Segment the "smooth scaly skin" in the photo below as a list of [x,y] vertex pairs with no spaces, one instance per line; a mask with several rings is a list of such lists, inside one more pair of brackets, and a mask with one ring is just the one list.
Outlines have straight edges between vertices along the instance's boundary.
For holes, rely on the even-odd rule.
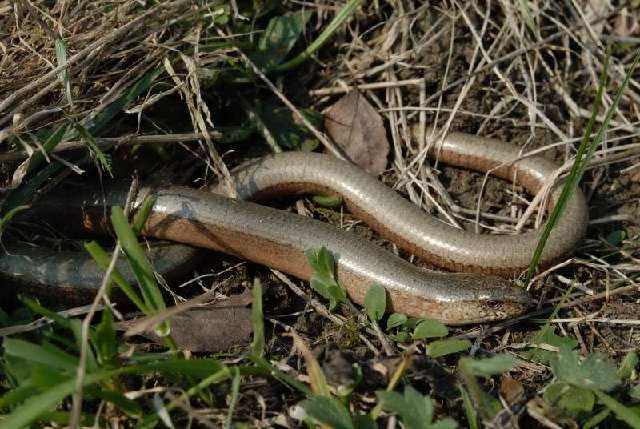
[[[16,288],[22,293],[33,293],[46,300],[48,304],[81,305],[90,303],[104,276],[104,270],[98,266],[87,252],[73,251],[55,251],[42,247],[36,247],[14,243],[5,247],[6,253],[0,256],[0,276],[3,280],[3,293],[10,292],[6,289]],[[157,243],[145,253],[151,261],[156,271],[168,281],[179,279],[192,268],[196,257],[196,249],[189,246],[172,243]],[[119,257],[115,267],[129,284],[135,284],[135,276],[124,257]]]
[[[388,252],[365,239],[322,222],[298,215],[249,202],[231,199],[210,192],[180,187],[157,188],[142,188],[132,208],[138,208],[146,196],[153,196],[155,203],[142,232],[145,236],[178,242],[219,251],[275,268],[302,279],[310,279],[312,273],[304,255],[305,250],[325,246],[335,255],[337,262],[337,274],[353,300],[362,304],[367,289],[374,283],[382,285],[388,290],[393,310],[419,317],[435,318],[450,324],[473,323],[504,319],[521,313],[532,303],[527,293],[504,279],[477,274],[440,273],[423,270]],[[123,205],[127,194],[125,188],[113,188],[106,194],[106,199],[89,197],[82,199],[72,196],[64,202],[67,207],[82,207],[82,218],[73,221],[98,226],[103,220],[103,205]],[[57,199],[46,200],[46,211],[53,213]]]
[[[435,318],[450,324],[460,324],[499,320],[521,314],[531,301],[526,292],[499,278],[476,274],[436,273],[419,269],[359,237],[314,220],[243,201],[237,201],[200,191],[177,187],[156,190],[144,189],[135,204],[140,205],[144,194],[152,194],[158,199],[144,230],[145,235],[210,248],[251,260],[289,273],[303,279],[310,279],[311,271],[304,257],[303,250],[325,246],[336,255],[338,275],[354,301],[362,303],[367,289],[373,283],[381,284],[388,290],[393,310],[419,317]],[[349,208],[385,236],[411,251],[439,265],[449,268],[510,275],[526,267],[539,237],[539,231],[512,236],[477,235],[452,228],[428,216],[372,177],[353,166],[326,155],[302,153],[287,153],[263,158],[234,174],[240,198],[257,199],[294,192],[325,191],[342,194]],[[517,147],[492,140],[460,134],[450,134],[440,148],[434,148],[442,162],[482,171],[512,162],[518,155]],[[587,217],[583,195],[577,190],[569,202],[567,209],[551,236],[542,258],[542,265],[548,264],[570,252],[585,231]],[[536,157],[497,169],[492,173],[509,180],[517,170],[516,179],[533,193],[556,167],[544,158]],[[76,201],[65,200],[65,206],[84,207],[84,223],[102,223],[103,200],[90,198]],[[109,196],[107,205],[123,205],[126,191],[115,189]],[[555,203],[557,192],[552,195],[551,205]]]
[[[515,235],[481,235],[455,228],[427,215],[419,208],[362,170],[325,155],[296,152],[290,152],[263,158],[233,174],[240,199],[253,200],[294,192],[327,191],[342,195],[348,208],[383,236],[394,241],[397,245],[438,266],[455,271],[487,273],[509,276],[516,275],[526,269],[542,233],[542,229]],[[453,132],[445,140],[443,146],[432,148],[432,156],[443,163],[484,172],[503,164],[504,166],[491,173],[507,180],[515,179],[534,195],[546,180],[558,168],[554,163],[538,156],[512,163],[519,155],[518,147],[494,140]],[[568,202],[565,212],[556,225],[544,249],[540,265],[547,266],[571,253],[585,232],[587,223],[587,210],[582,191],[576,190]],[[554,206],[561,190],[557,189],[551,194],[550,207]]]

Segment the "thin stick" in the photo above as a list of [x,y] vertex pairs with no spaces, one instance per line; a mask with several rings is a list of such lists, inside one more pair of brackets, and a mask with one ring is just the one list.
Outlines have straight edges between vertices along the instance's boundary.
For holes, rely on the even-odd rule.
[[309,91],[309,95],[320,96],[342,94],[347,93],[355,89],[360,91],[369,90],[401,87],[408,86],[422,86],[425,81],[421,78],[415,78],[417,79],[412,79],[396,81],[381,82],[377,82],[351,86],[347,85],[343,85],[338,87],[317,89]]
[[[566,30],[561,30],[533,44],[515,50],[499,58],[495,59],[462,77],[450,83],[440,90],[431,95],[426,101],[426,105],[442,96],[441,95],[465,82],[469,79],[494,67],[499,64],[513,59],[529,51],[536,50],[557,39],[567,34]],[[625,3],[616,8],[609,14],[591,21],[590,24],[595,24],[607,20],[612,17],[617,15],[622,8],[627,4]],[[582,22],[573,27],[574,31],[584,27],[586,23]]]
[[560,318],[552,319],[548,322],[553,323],[601,323],[621,325],[640,325],[640,320],[636,319],[622,319],[598,318],[594,318],[584,317],[582,318]]
[[[146,135],[133,135],[120,137],[104,138],[96,138],[96,143],[101,150],[110,148],[114,146],[129,146],[139,144],[167,144],[181,142],[189,142],[202,140],[206,136],[202,133],[186,133],[182,134]],[[82,141],[74,141],[62,142],[54,148],[50,153],[56,153],[87,148],[87,145]],[[0,154],[0,162],[7,162],[23,160],[29,157],[29,154],[25,151]],[[208,133],[210,138],[215,140],[221,138],[223,134],[213,131]]]
[[[83,386],[86,373],[86,363],[89,345],[89,331],[92,320],[100,305],[100,301],[104,298],[107,287],[110,283],[110,278],[111,274],[115,268],[121,249],[120,241],[118,240],[113,251],[111,259],[104,276],[100,287],[95,296],[90,309],[87,315],[82,322],[80,355],[76,375],[76,383],[75,392],[73,398],[70,427],[75,428],[79,427],[80,418],[82,411]],[[129,208],[136,189],[135,183],[130,187],[125,206],[125,213],[127,214]]]

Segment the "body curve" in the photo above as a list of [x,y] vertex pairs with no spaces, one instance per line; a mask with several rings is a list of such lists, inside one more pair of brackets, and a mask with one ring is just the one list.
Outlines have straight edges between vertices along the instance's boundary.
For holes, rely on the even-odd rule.
[[[466,324],[504,319],[521,314],[532,303],[528,293],[496,275],[513,276],[526,267],[541,234],[540,230],[514,235],[479,235],[453,228],[431,217],[365,172],[350,164],[327,155],[297,152],[270,155],[234,171],[233,177],[240,200],[233,200],[208,191],[177,187],[143,188],[133,206],[141,206],[144,196],[153,196],[156,202],[142,233],[148,236],[213,249],[266,265],[307,280],[312,274],[304,256],[304,250],[325,246],[336,255],[338,275],[353,300],[362,304],[367,288],[374,283],[383,285],[389,293],[391,309],[414,316],[437,319],[449,324]],[[444,163],[480,171],[491,170],[492,174],[519,183],[532,193],[536,193],[558,166],[539,156],[519,160],[519,151],[516,146],[489,139],[452,132],[439,145],[431,147],[431,155]],[[421,269],[385,251],[371,242],[318,221],[243,200],[261,201],[276,196],[309,192],[341,194],[350,210],[383,236],[436,265],[455,271],[472,271],[466,274],[440,273]],[[541,260],[543,265],[547,265],[570,253],[585,232],[587,212],[584,196],[578,189],[569,201],[565,212],[553,231]],[[77,222],[91,226],[105,224],[104,205],[123,205],[127,190],[114,188],[105,196],[70,196],[63,204],[79,212]],[[64,211],[54,195],[48,195],[40,204],[49,213],[56,211],[53,205]],[[553,190],[549,206],[555,205],[559,191]]]

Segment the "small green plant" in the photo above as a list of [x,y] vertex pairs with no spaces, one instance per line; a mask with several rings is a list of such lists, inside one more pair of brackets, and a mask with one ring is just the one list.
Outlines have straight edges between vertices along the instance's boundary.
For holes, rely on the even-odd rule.
[[[3,370],[13,385],[12,389],[0,398],[0,410],[6,412],[0,422],[0,429],[11,429],[26,426],[40,419],[48,421],[54,420],[66,426],[71,420],[71,412],[54,412],[55,406],[75,391],[77,383],[81,336],[81,321],[60,316],[31,301],[24,301],[33,311],[54,321],[54,327],[43,332],[45,339],[39,343],[22,339],[6,338],[3,343]],[[228,369],[216,360],[208,359],[189,361],[170,354],[138,353],[128,356],[128,350],[122,348],[117,339],[114,323],[110,311],[104,311],[100,323],[89,331],[89,346],[86,361],[86,372],[83,379],[84,395],[86,399],[97,399],[107,401],[133,419],[143,418],[142,407],[122,393],[121,378],[150,373],[182,375],[186,377],[203,378],[215,375],[222,381],[228,378]],[[157,420],[157,416],[153,414],[146,419]],[[81,416],[81,421],[87,421],[89,415]]]
[[611,232],[610,232],[605,239],[606,242],[612,246],[616,247],[620,246],[627,236],[625,230],[615,230]]
[[379,427],[374,420],[369,414],[360,414],[352,415],[344,404],[334,397],[322,396],[313,396],[299,404],[305,411],[306,415],[314,421],[327,426],[333,429],[374,429]]
[[450,418],[434,421],[434,408],[432,399],[428,396],[421,394],[411,386],[407,386],[402,394],[397,392],[379,391],[376,394],[383,408],[398,415],[403,424],[406,429],[454,429],[458,427],[457,423]]
[[[311,281],[311,287],[322,296],[330,301],[330,309],[334,309],[338,303],[349,303],[346,291],[335,275],[335,262],[330,251],[323,247],[319,249],[310,249],[305,252],[307,259],[313,270],[313,275]],[[402,342],[445,337],[449,334],[447,327],[437,320],[411,318],[399,313],[394,313],[389,316],[386,325],[390,338],[396,341]],[[364,302],[365,311],[372,322],[381,322],[384,317],[387,306],[387,292],[381,285],[372,285],[366,292]],[[440,339],[427,344],[427,353],[433,357],[439,357],[468,350],[472,345],[468,340]]]
[[412,337],[414,340],[418,340],[430,338],[438,338],[446,336],[449,334],[448,328],[440,322],[435,320],[425,319],[421,319],[416,326],[413,333]]
[[[489,421],[499,412],[503,409],[502,404],[495,398],[483,390],[478,382],[477,377],[490,377],[495,375],[499,375],[515,367],[517,363],[516,359],[509,355],[501,354],[485,359],[474,359],[466,357],[460,358],[458,365],[458,371],[466,387],[466,392],[468,392],[469,398],[464,407],[468,410],[471,408],[475,409],[480,417],[485,421]],[[467,412],[467,417],[471,425],[476,426],[476,416]],[[473,408],[468,404],[474,404]]]
[[[624,378],[628,378],[634,372],[638,359],[636,353],[632,352],[627,355],[618,369],[614,364],[603,357],[596,354],[590,354],[582,359],[579,354],[573,347],[564,344],[559,347],[559,351],[548,361],[555,379],[544,389],[543,397],[546,401],[561,409],[569,416],[583,420],[588,417],[584,424],[588,426],[592,425],[595,417],[607,417],[611,411],[616,417],[634,428],[640,428],[640,414],[634,409],[621,403],[608,393],[620,386]],[[598,403],[605,406],[605,410],[600,410],[594,417],[593,412]]]
[[553,326],[545,327],[533,333],[533,339],[532,348],[524,352],[521,356],[528,360],[539,363],[548,364],[555,354],[551,349],[556,348],[565,347],[574,348],[578,345],[578,341],[574,338],[567,336],[559,336],[556,334]]
[[550,360],[550,366],[552,371],[558,382],[568,384],[585,389],[596,389],[604,391],[610,391],[620,383],[616,368],[613,364],[602,357],[594,354],[587,355],[584,359],[580,359],[578,352],[570,347],[562,345],[559,350]]
[[340,28],[355,11],[362,2],[362,0],[349,0],[345,5],[333,19],[324,29],[318,37],[311,43],[299,54],[287,61],[279,64],[270,70],[274,72],[280,72],[288,70],[297,66],[312,58],[313,54],[327,42],[329,41],[338,28]]
[[374,284],[366,291],[364,302],[364,306],[368,316],[371,320],[377,322],[382,319],[386,311],[387,303],[386,290],[382,286]]
[[324,247],[317,249],[310,249],[304,252],[307,259],[313,270],[313,274],[310,283],[311,287],[323,297],[330,302],[329,309],[334,309],[340,303],[349,303],[346,290],[337,278],[335,270],[335,261],[332,254]]
[[[434,420],[434,407],[432,399],[428,396],[420,394],[416,389],[408,385],[402,394],[392,391],[377,391],[376,395],[382,409],[397,415],[406,429],[454,429],[458,427],[457,423],[451,418],[446,418],[439,420]],[[300,403],[305,412],[307,417],[316,422],[330,427],[334,429],[370,429],[379,428],[376,422],[378,415],[374,412],[367,414],[352,414],[347,405],[333,397],[316,395]]]
[[386,324],[386,328],[389,338],[398,342],[408,342],[412,340],[412,335],[418,324],[420,323],[421,319],[410,317],[400,313],[392,313],[387,319]]
[[[449,334],[448,328],[438,320],[410,318],[403,314],[399,313],[393,313],[388,318],[386,324],[387,331],[390,331],[389,337],[396,341],[402,342],[445,337]],[[367,314],[372,321],[379,322],[383,319],[387,305],[387,298],[385,289],[381,286],[377,285],[373,285],[368,290],[365,296],[364,305]],[[434,358],[460,352],[467,350],[471,347],[471,343],[467,340],[445,339],[438,339],[427,344],[427,354]]]
[[[521,356],[529,360],[549,365],[554,376],[553,380],[543,390],[543,399],[567,416],[582,422],[582,427],[591,428],[614,415],[634,428],[638,427],[640,415],[635,408],[620,403],[608,392],[619,391],[625,380],[635,380],[638,355],[634,352],[628,353],[617,368],[612,362],[596,354],[589,354],[582,358],[576,349],[578,341],[570,336],[562,337],[555,334],[553,327],[545,326],[535,334],[531,349],[523,352]],[[635,386],[628,389],[629,398],[634,399]]]
[[277,66],[283,62],[302,34],[311,15],[310,11],[304,10],[298,11],[277,16],[270,19],[255,48],[248,53],[251,60],[261,69],[271,69]]
[[[112,207],[111,223],[129,264],[136,278],[140,295],[132,288],[115,269],[109,281],[113,280],[124,292],[133,303],[137,305],[139,309],[147,315],[157,314],[165,310],[166,308],[161,292],[158,286],[153,267],[144,252],[138,241],[136,233],[146,221],[146,217],[150,212],[152,201],[143,203],[143,209],[140,215],[136,217],[133,227],[130,225],[121,207]],[[106,270],[110,262],[110,258],[107,253],[97,242],[93,241],[85,245],[86,250],[90,253],[101,267]],[[161,322],[155,332],[161,337],[167,337],[167,341],[172,342],[169,336],[169,327],[167,322]]]

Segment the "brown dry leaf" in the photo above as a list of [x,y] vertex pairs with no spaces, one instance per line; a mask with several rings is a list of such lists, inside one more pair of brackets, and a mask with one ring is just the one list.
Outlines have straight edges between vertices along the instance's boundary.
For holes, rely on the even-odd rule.
[[333,105],[325,115],[324,122],[325,129],[338,146],[342,148],[352,161],[365,170],[376,175],[382,173],[385,169],[390,148],[382,118],[375,109],[366,99],[363,95],[356,91],[352,91]]
[[500,393],[507,403],[511,405],[518,402],[522,400],[524,396],[524,388],[520,382],[508,376],[503,376],[501,382],[500,389]]
[[[245,346],[250,343],[252,330],[251,321],[251,310],[246,307],[205,307],[191,309],[186,312],[170,318],[171,324],[171,335],[178,347],[182,350],[188,350],[194,352],[207,352],[211,353],[224,351],[236,346]],[[162,343],[160,338],[155,335],[151,330],[142,335],[156,342]]]
[[[228,350],[235,346],[243,346],[250,343],[252,330],[251,317],[251,309],[247,307],[252,301],[250,292],[246,291],[240,295],[233,295],[226,300],[203,306],[199,306],[207,298],[211,298],[210,294],[204,294],[191,300],[169,309],[161,315],[161,320],[169,320],[171,325],[171,335],[180,349],[195,352],[216,352]],[[161,344],[163,340],[154,333],[154,328],[159,322],[158,315],[139,319],[130,320],[120,323],[117,327],[127,330],[125,336],[139,335]]]

